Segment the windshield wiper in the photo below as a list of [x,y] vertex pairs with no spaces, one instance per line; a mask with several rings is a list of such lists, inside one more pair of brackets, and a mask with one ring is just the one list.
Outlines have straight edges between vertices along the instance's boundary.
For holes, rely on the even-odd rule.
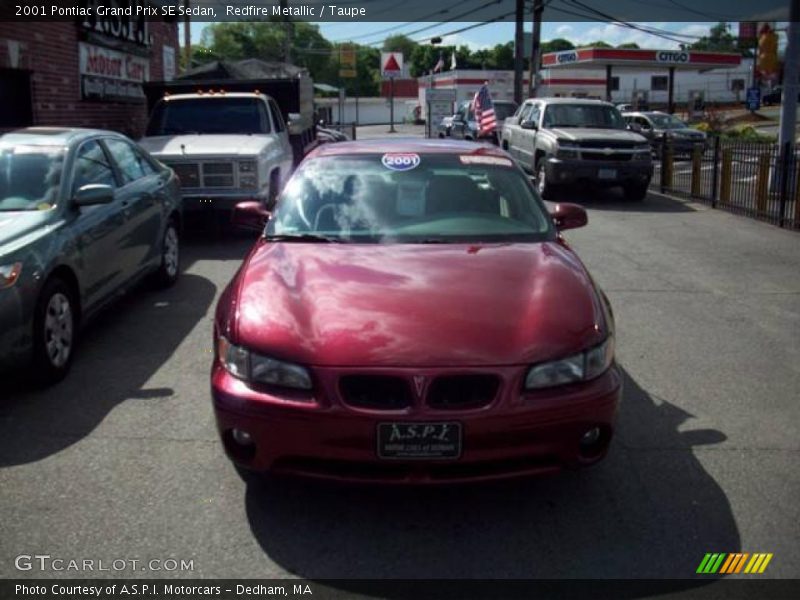
[[339,239],[311,233],[304,233],[300,234],[265,234],[264,239],[268,241],[285,242],[299,242],[322,243],[343,243]]

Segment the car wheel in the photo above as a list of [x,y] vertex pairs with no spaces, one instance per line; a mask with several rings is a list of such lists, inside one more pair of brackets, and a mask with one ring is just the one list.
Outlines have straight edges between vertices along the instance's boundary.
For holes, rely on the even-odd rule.
[[624,186],[624,196],[626,200],[639,202],[644,200],[647,194],[649,183],[647,184],[637,184]]
[[180,271],[180,239],[177,226],[175,221],[171,219],[168,223],[162,240],[161,251],[161,260],[160,265],[155,275],[156,282],[159,286],[164,288],[172,286],[178,279]]
[[541,158],[537,166],[536,173],[536,186],[540,196],[543,199],[551,199],[554,195],[556,191],[555,186],[548,181],[546,173],[545,159]]
[[77,305],[73,291],[61,278],[53,278],[45,284],[36,307],[34,317],[34,378],[47,384],[58,382],[65,377],[71,366],[77,335]]

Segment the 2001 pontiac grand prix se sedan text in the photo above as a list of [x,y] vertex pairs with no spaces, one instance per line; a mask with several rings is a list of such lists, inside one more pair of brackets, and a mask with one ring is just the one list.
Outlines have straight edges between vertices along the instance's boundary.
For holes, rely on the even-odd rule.
[[[586,224],[586,214],[578,205],[560,204],[549,214],[522,171],[499,149],[462,142],[410,141],[390,142],[352,142],[322,147],[307,158],[285,187],[264,232],[221,297],[216,311],[212,394],[219,431],[229,458],[245,469],[359,481],[432,483],[511,477],[594,463],[606,455],[621,392],[621,376],[614,362],[614,323],[609,303],[557,230]],[[239,205],[235,218],[239,223],[258,222],[262,209],[256,204]]]

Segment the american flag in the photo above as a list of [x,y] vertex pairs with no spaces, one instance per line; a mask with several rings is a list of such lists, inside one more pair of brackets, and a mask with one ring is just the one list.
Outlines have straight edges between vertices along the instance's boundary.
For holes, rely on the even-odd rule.
[[475,95],[472,103],[472,107],[475,115],[475,119],[478,125],[479,135],[486,135],[496,130],[496,121],[495,112],[488,87],[485,83]]
[[444,61],[442,53],[441,54],[440,52],[438,61],[434,67],[433,72],[436,73],[442,71],[444,67]]

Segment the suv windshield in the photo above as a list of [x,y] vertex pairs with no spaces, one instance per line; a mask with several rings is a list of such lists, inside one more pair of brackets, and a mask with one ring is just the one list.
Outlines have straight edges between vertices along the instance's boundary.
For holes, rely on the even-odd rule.
[[679,119],[671,115],[660,115],[652,114],[648,116],[656,129],[680,129],[687,128],[688,125]]
[[495,102],[494,105],[495,115],[498,122],[501,122],[515,113],[517,109],[517,104],[510,102],[504,102]]
[[597,128],[626,129],[625,121],[618,110],[612,106],[600,104],[574,104],[559,103],[547,105],[542,123],[545,128],[570,127]]
[[64,148],[59,146],[31,145],[4,146],[0,142],[0,211],[44,210],[52,207],[57,200],[65,152]]
[[161,101],[156,107],[149,122],[146,136],[191,134],[258,134],[270,132],[270,126],[262,102],[256,98],[228,97],[211,97]]
[[284,241],[296,237],[300,241],[314,239],[325,241],[375,243],[463,243],[476,242],[541,241],[554,236],[550,218],[526,177],[507,158],[469,155],[465,156],[399,153],[318,158],[310,160],[296,172],[283,191],[265,232],[265,236],[278,236]]

